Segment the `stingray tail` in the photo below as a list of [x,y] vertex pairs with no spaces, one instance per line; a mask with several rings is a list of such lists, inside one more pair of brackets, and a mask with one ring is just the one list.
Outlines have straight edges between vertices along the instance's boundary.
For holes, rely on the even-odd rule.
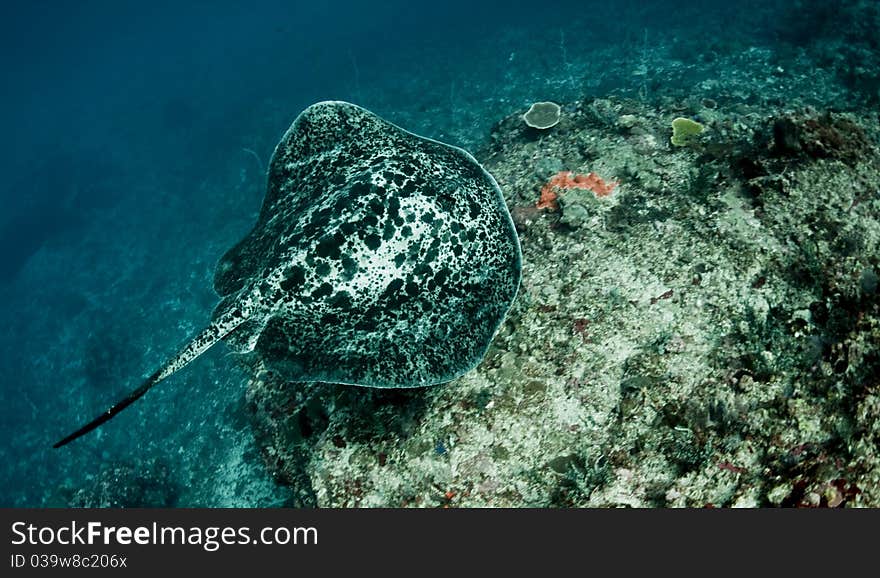
[[238,310],[234,310],[219,318],[192,340],[158,370],[147,378],[140,386],[118,401],[103,413],[79,429],[54,444],[52,448],[59,448],[88,433],[112,418],[141,397],[155,385],[180,370],[238,327],[247,317]]

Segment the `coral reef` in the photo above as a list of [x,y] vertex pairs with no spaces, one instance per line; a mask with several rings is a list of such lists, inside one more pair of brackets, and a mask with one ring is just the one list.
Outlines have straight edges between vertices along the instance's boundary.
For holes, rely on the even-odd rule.
[[[395,395],[318,384],[303,392],[258,370],[248,392],[267,463],[278,478],[319,506],[879,506],[880,295],[877,289],[880,247],[880,159],[877,124],[847,113],[779,111],[771,115],[716,109],[715,126],[737,125],[736,130],[716,130],[700,149],[673,149],[662,136],[670,125],[663,111],[633,100],[608,98],[569,103],[565,128],[536,142],[514,128],[515,116],[501,121],[480,158],[501,184],[518,228],[524,253],[524,281],[516,304],[480,367],[448,385]],[[543,185],[558,179],[566,193],[580,191],[595,199],[595,178],[579,181],[561,166],[622,176],[611,205],[587,218],[571,218],[575,205],[560,203],[557,212],[536,209],[535,199]]]
[[[0,222],[6,252],[0,271],[5,384],[0,393],[8,433],[0,477],[4,505],[349,506],[679,506],[880,507],[880,381],[878,105],[880,101],[880,5],[875,0],[800,1],[721,4],[633,3],[633,11],[608,2],[577,13],[551,14],[551,27],[497,22],[471,43],[418,43],[368,62],[368,53],[339,54],[343,68],[327,68],[327,85],[302,84],[303,68],[272,65],[271,86],[249,86],[238,103],[222,97],[235,93],[173,83],[173,95],[96,85],[135,97],[96,116],[77,108],[75,95],[22,117],[20,137],[45,118],[65,118],[38,149],[10,148],[9,205]],[[524,280],[514,307],[479,367],[447,385],[401,392],[283,382],[262,366],[239,368],[237,357],[219,348],[94,437],[62,452],[49,449],[54,437],[97,411],[143,369],[159,363],[204,322],[217,300],[209,283],[219,256],[253,225],[265,190],[265,168],[281,131],[303,106],[330,95],[368,106],[402,127],[470,150],[499,181],[515,221],[524,252]],[[608,197],[574,186],[549,188],[545,209],[536,207],[545,186],[559,173],[592,174],[620,182]],[[559,102],[559,122],[545,131],[527,126],[522,114],[537,99]],[[671,122],[689,118],[707,129],[685,147],[670,142]],[[198,86],[220,86],[241,71],[233,66],[204,68]],[[601,21],[602,34],[583,33]]]

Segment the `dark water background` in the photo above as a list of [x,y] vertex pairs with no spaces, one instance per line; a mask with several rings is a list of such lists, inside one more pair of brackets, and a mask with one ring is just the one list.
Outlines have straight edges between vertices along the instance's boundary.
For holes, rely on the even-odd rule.
[[[710,55],[758,48],[791,55],[829,31],[829,3],[748,1],[660,2],[482,2],[477,0],[354,2],[229,1],[145,2],[38,0],[0,3],[0,57],[4,80],[0,103],[0,316],[0,506],[67,505],[106,489],[108,468],[127,489],[126,505],[273,506],[285,499],[263,470],[242,405],[246,376],[220,346],[99,431],[59,451],[50,445],[134,385],[208,320],[216,299],[210,284],[216,259],[251,226],[263,195],[263,171],[276,141],[299,111],[317,100],[338,99],[354,101],[417,133],[478,150],[497,121],[537,100],[567,101],[610,94],[659,94],[673,87],[651,82],[651,63],[663,59],[688,65],[700,61],[708,78],[722,78],[736,71],[711,67]],[[682,75],[682,87],[699,80]]]

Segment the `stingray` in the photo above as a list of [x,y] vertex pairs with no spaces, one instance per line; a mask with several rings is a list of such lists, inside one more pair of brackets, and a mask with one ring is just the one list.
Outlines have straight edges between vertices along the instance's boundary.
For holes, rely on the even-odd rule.
[[521,250],[514,226],[497,182],[466,150],[411,133],[354,104],[329,100],[309,106],[294,121],[274,151],[268,171],[266,194],[255,227],[218,261],[213,285],[220,298],[209,324],[138,387],[92,421],[53,445],[59,448],[101,425],[222,340],[234,353],[254,357],[288,382],[321,382],[380,388],[411,388],[445,383],[462,375],[479,364],[515,298],[521,279]]

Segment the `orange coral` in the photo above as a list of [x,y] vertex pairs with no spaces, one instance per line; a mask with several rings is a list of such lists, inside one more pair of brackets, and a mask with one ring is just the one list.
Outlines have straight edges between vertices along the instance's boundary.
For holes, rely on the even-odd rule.
[[537,208],[553,210],[558,210],[558,192],[570,189],[587,189],[593,192],[596,197],[608,197],[619,183],[615,181],[605,181],[593,172],[586,174],[577,174],[570,171],[561,171],[553,176],[542,188],[539,200],[536,204]]

